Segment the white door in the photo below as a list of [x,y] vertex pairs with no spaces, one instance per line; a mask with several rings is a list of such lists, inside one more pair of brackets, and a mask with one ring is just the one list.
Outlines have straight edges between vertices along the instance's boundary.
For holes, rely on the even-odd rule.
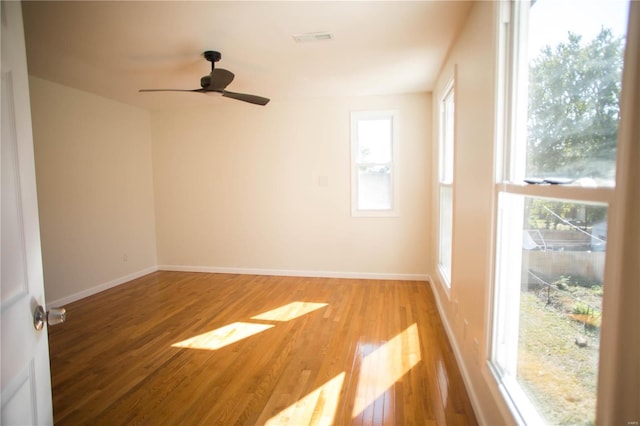
[[0,425],[24,424],[29,425],[53,424],[47,329],[35,331],[33,314],[37,306],[45,306],[33,146],[25,46],[20,2],[0,1],[1,43],[1,122],[1,200],[0,259],[1,290],[0,297],[1,329],[1,414]]

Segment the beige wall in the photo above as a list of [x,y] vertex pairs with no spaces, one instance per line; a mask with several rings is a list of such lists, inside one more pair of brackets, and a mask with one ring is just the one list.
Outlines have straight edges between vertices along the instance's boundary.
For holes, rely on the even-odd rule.
[[[477,1],[439,77],[438,86],[445,85],[456,68],[455,154],[452,273],[451,292],[446,291],[436,272],[436,262],[432,262],[430,269],[443,320],[447,327],[480,421],[489,424],[502,424],[514,422],[503,403],[486,364],[490,348],[488,340],[490,336],[489,307],[492,256],[493,174],[494,167],[495,77],[496,68],[494,18],[496,3]],[[435,251],[438,242],[434,239],[431,243]],[[439,95],[434,92],[434,104],[438,101]],[[437,135],[437,124],[434,128],[434,142]],[[465,333],[465,320],[469,324]],[[436,154],[434,143],[434,159]]]
[[[430,262],[430,177],[431,97],[427,94],[301,102],[273,102],[265,109],[222,98],[209,108],[151,113],[31,76],[32,113],[46,293],[48,302],[68,303],[163,266],[209,270],[237,270],[250,272],[424,278]],[[392,218],[354,218],[350,216],[349,112],[366,109],[398,109],[400,113],[400,216]]]
[[[428,93],[385,97],[303,101],[273,101],[263,108],[225,99],[214,100],[210,108],[156,112],[152,113],[153,156],[159,265],[163,267],[210,270],[233,269],[285,273],[330,272],[364,274],[426,275],[429,263],[431,174],[431,97]],[[397,109],[400,113],[400,216],[392,218],[354,218],[350,214],[350,110]]]
[[30,77],[30,85],[33,129],[46,297],[49,302],[73,300],[90,294],[152,269],[157,266],[151,161],[150,119],[148,112],[97,96],[36,78]]

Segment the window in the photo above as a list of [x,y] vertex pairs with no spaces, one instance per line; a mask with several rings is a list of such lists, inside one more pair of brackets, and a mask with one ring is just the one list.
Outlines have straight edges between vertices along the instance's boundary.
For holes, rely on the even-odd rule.
[[351,119],[352,216],[397,216],[398,205],[397,198],[397,119],[398,113],[394,111],[366,111],[362,112],[352,112]]
[[452,79],[445,88],[439,104],[439,132],[438,155],[439,216],[438,239],[438,271],[442,281],[449,288],[451,284],[452,233],[453,193],[454,144],[454,82]]
[[607,235],[608,208],[615,191],[615,167],[623,59],[629,3],[601,1],[573,3],[550,0],[502,3],[500,44],[503,48],[499,80],[504,94],[499,110],[501,136],[496,186],[497,214],[496,253],[491,368],[520,420],[528,424],[593,424],[595,420],[601,320]]

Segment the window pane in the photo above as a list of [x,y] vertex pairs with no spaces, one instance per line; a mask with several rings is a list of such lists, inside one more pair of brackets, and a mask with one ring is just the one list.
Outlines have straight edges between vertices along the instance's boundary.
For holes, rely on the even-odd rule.
[[375,120],[358,120],[358,156],[357,161],[360,163],[386,163],[391,162],[392,156],[392,123],[391,119],[381,119]]
[[452,245],[452,199],[453,191],[451,186],[440,186],[440,213],[439,222],[440,226],[439,231],[439,245],[438,262],[441,273],[444,275],[446,284],[450,286],[451,280],[451,267]]
[[391,171],[389,165],[360,165],[358,168],[358,209],[363,210],[388,210],[392,209],[391,194],[392,194],[391,183]]
[[454,153],[454,93],[452,88],[443,99],[442,102],[442,116],[440,144],[440,181],[443,183],[451,183],[453,179]]
[[583,180],[577,183],[613,186],[615,177],[615,162],[624,44],[629,4],[623,1],[593,1],[537,0],[530,9],[528,38],[529,70],[526,169],[524,176],[542,178],[558,177]]
[[397,180],[395,175],[398,171],[396,149],[396,127],[398,112],[393,110],[386,111],[360,111],[351,113],[351,159],[352,189],[351,193],[352,207],[352,216],[397,216],[398,203],[396,189]]
[[602,313],[603,280],[607,229],[607,207],[564,200],[560,201],[525,197],[522,233],[522,259],[520,276],[511,278],[520,290],[520,299],[516,378],[520,386],[542,417],[551,424],[594,424],[595,413],[600,324]]

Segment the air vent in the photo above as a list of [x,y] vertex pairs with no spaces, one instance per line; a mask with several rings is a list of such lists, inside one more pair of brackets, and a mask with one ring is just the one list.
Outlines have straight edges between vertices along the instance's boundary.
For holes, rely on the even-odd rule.
[[312,33],[305,33],[301,34],[293,35],[294,40],[299,43],[322,41],[330,40],[334,37],[331,33],[327,32],[314,32]]

